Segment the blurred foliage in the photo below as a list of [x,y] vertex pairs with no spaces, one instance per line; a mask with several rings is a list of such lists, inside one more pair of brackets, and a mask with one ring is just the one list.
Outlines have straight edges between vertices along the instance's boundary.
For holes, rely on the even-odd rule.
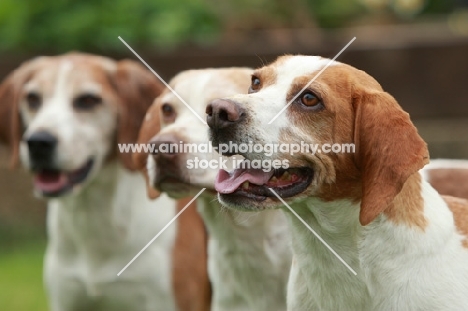
[[37,311],[47,311],[47,305],[45,293],[43,288],[42,271],[43,260],[45,249],[45,239],[31,241],[18,245],[14,248],[0,249],[0,310],[28,311],[32,310]]
[[372,23],[379,19],[385,22],[399,20],[407,21],[424,14],[448,13],[458,4],[466,4],[466,0],[239,0],[235,1],[197,0],[95,0],[0,0],[0,50],[24,50],[61,52],[73,49],[92,50],[96,51],[124,49],[117,36],[121,36],[133,46],[155,48],[161,50],[174,48],[183,42],[201,45],[213,44],[221,34],[229,31],[274,28],[325,27],[342,27],[355,24],[362,20],[366,23]]
[[219,21],[205,1],[201,0],[183,0],[179,1],[165,0],[150,1],[146,0],[103,0],[99,1],[89,0],[74,1],[70,0],[0,0],[0,49],[5,50],[17,49],[32,50],[52,50],[61,52],[71,49],[89,49],[93,50],[122,48],[122,44],[116,37],[121,36],[131,44],[139,44],[165,46],[169,47],[183,41],[192,40],[202,44],[214,40],[220,26]]

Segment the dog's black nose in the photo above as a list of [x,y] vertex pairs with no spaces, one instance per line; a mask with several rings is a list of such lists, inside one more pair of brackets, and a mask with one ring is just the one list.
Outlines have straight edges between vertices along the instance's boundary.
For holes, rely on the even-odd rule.
[[34,167],[35,166],[47,166],[51,165],[56,149],[58,143],[57,138],[53,135],[45,131],[38,131],[29,136],[26,141],[28,146],[29,152],[29,156]]
[[207,118],[207,122],[210,128],[215,129],[220,129],[228,127],[237,123],[242,120],[244,116],[244,112],[238,103],[229,100],[221,99],[215,99],[207,106],[206,110]]

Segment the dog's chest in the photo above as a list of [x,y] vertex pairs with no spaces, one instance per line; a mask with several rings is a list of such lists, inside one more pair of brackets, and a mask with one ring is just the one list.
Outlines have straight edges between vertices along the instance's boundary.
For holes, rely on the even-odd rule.
[[208,247],[209,255],[208,265],[210,278],[214,286],[213,311],[238,311],[245,310],[268,311],[284,311],[286,307],[286,287],[291,259],[289,236],[284,218],[278,211],[274,211],[281,217],[276,220],[277,231],[270,229],[275,227],[273,223],[267,227],[263,222],[270,215],[247,213],[240,213],[223,210],[218,206],[207,206],[199,203],[199,209],[209,230],[210,238]]
[[[48,218],[49,241],[45,264],[45,274],[47,286],[52,295],[51,300],[55,302],[60,301],[62,296],[67,298],[66,305],[73,309],[80,300],[94,305],[105,306],[103,310],[174,310],[174,297],[172,291],[172,264],[171,255],[174,244],[177,224],[173,224],[119,276],[117,275],[126,265],[171,219],[175,214],[175,203],[164,195],[154,203],[146,200],[144,183],[131,176],[122,176],[113,189],[102,188],[87,194],[87,199],[73,197],[72,202],[56,201],[49,203]],[[59,310],[70,310],[64,307]]]

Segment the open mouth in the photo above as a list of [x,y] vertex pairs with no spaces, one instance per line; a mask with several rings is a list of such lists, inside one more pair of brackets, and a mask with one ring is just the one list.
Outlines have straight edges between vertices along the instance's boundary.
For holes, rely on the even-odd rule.
[[313,170],[309,168],[290,168],[288,169],[281,169],[265,172],[261,169],[235,169],[233,172],[229,173],[224,170],[219,170],[215,183],[215,189],[223,196],[239,196],[258,201],[262,201],[269,197],[276,197],[268,188],[272,189],[282,198],[292,197],[304,191],[309,186],[313,179]]
[[44,197],[57,197],[73,189],[77,185],[82,183],[88,176],[93,166],[94,161],[90,159],[79,169],[71,171],[63,171],[55,169],[40,169],[35,172],[34,177],[34,185],[35,189],[39,190]]

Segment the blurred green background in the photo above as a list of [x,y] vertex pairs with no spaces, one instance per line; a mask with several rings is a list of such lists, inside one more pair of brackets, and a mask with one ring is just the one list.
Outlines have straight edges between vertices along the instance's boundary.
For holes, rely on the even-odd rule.
[[151,1],[141,0],[82,0],[78,1],[66,0],[44,0],[40,1],[28,0],[1,0],[0,5],[0,50],[13,51],[24,50],[28,51],[61,53],[70,50],[121,50],[125,48],[115,38],[119,36],[125,37],[128,43],[137,47],[146,47],[158,50],[172,49],[185,43],[192,43],[204,46],[214,46],[222,35],[235,30],[251,30],[281,28],[334,28],[378,24],[413,23],[426,19],[452,13],[463,7],[465,1],[435,0],[286,0],[250,0],[228,1],[202,0],[182,0],[178,1],[166,0]]
[[[358,39],[340,59],[365,69],[377,78],[398,99],[402,99],[402,106],[411,113],[422,135],[429,143],[433,157],[468,157],[466,130],[468,115],[467,101],[468,1],[432,0],[244,0],[233,1],[197,0],[160,0],[156,1],[134,0],[80,0],[0,0],[0,79],[28,58],[42,54],[51,55],[74,50],[86,51],[120,58],[133,56],[116,37],[121,36],[168,79],[179,70],[198,67],[238,65],[255,67],[284,53],[305,53],[332,56],[355,35]],[[47,310],[42,281],[42,259],[46,242],[45,225],[45,202],[33,198],[28,174],[20,170],[12,171],[8,169],[8,149],[0,144],[0,310],[22,311],[31,310],[38,311]]]

